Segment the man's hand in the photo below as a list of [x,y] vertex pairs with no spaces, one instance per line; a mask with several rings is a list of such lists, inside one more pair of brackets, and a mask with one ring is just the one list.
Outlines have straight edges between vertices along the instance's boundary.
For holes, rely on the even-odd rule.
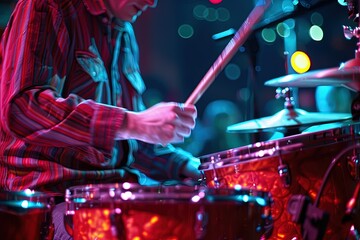
[[200,160],[199,159],[194,157],[194,158],[191,159],[182,167],[181,172],[180,174],[185,177],[195,181],[198,181],[202,179],[203,177],[203,175],[199,169],[200,164]]
[[195,125],[195,120],[197,116],[197,111],[194,105],[185,106],[182,104],[172,102],[168,103],[160,103],[142,112],[134,112],[130,111],[126,112],[126,115],[123,126],[117,131],[117,139],[135,139],[150,143],[165,145],[169,143],[179,143],[184,141],[184,138],[190,136],[191,132]]

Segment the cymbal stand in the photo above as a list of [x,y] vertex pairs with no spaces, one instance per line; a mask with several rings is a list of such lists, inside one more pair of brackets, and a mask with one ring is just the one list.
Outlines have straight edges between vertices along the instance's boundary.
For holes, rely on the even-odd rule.
[[295,102],[292,93],[292,89],[288,87],[287,87],[283,89],[281,88],[277,88],[275,98],[278,99],[282,97],[285,99],[284,106],[285,110],[287,111],[286,114],[290,120],[291,119],[292,119],[298,116],[298,115],[295,110]]
[[[358,40],[356,46],[357,44],[357,49],[355,49],[355,58],[347,61],[346,62],[341,64],[340,69],[339,67],[340,70],[348,68],[359,68],[360,66],[360,29],[359,14],[360,0],[358,0],[358,2],[352,0],[348,0],[347,2],[349,18],[353,18],[354,22],[358,22],[358,26],[353,29],[349,26],[343,26],[343,30],[345,38],[349,40],[353,37],[357,38]],[[353,100],[351,106],[352,120],[356,121],[360,119],[360,93],[358,92],[357,91],[357,95]],[[355,81],[353,81],[348,85],[357,85],[360,83],[358,83],[360,79],[352,79]],[[352,89],[358,89],[355,87],[356,88],[351,87],[349,88]]]
[[345,38],[349,40],[353,37],[354,37],[358,39],[356,46],[357,44],[357,48],[355,51],[355,58],[348,61],[344,63],[340,66],[340,69],[345,68],[355,67],[359,67],[360,65],[360,40],[359,42],[360,34],[360,27],[357,27],[353,29],[349,26],[343,26],[343,31]]
[[[343,30],[345,38],[349,40],[353,37],[355,37],[358,39],[357,44],[357,48],[355,51],[355,58],[347,61],[347,62],[341,64],[340,68],[338,69],[343,69],[360,67],[360,27],[355,27],[357,28],[353,29],[349,26],[343,26]],[[355,120],[359,120],[360,118],[360,93],[358,92],[356,96],[353,100],[351,106],[352,119]],[[358,84],[358,79],[353,79],[355,80],[349,84]],[[349,88],[352,89],[358,89],[356,88]]]
[[[298,118],[298,114],[295,109],[295,102],[293,96],[293,92],[292,88],[286,87],[284,88],[277,88],[275,97],[276,99],[280,99],[282,96],[285,100],[284,105],[285,112],[288,119],[296,119],[297,116]],[[284,132],[284,136],[288,136],[300,133],[300,129],[298,128],[292,128],[286,130],[288,131]]]

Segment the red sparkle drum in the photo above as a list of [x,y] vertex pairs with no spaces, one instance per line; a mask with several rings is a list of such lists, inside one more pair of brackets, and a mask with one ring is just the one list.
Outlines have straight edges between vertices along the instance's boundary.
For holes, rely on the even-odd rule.
[[53,204],[52,199],[46,193],[35,192],[31,190],[25,190],[16,192],[0,191],[0,238],[8,240],[32,240],[36,239],[43,240],[49,240],[53,239],[53,230],[51,216],[51,212]]
[[150,240],[181,240],[204,239],[208,240],[229,239],[259,239],[267,230],[272,223],[270,209],[271,197],[265,192],[256,190],[252,191],[245,189],[210,189],[206,187],[174,186],[142,186],[135,184],[125,183],[121,184],[109,184],[76,186],[68,189],[66,193],[67,210],[66,219],[72,218],[72,226],[71,230],[74,240],[85,239],[93,239]]
[[359,140],[360,124],[351,122],[342,124],[333,128],[324,130],[299,134],[282,138],[277,140],[261,142],[200,157],[201,163],[200,167],[204,172],[207,186],[217,188],[228,188],[237,185],[250,189],[269,192],[273,198],[272,213],[274,224],[272,233],[269,239],[302,239],[301,225],[292,221],[292,216],[288,211],[289,201],[293,195],[303,195],[310,198],[313,203],[317,196],[323,182],[324,175],[335,156],[348,147],[352,149],[341,156],[338,162],[331,171],[328,179],[324,184],[324,189],[319,196],[318,208],[330,215],[327,223],[325,233],[326,239],[345,239],[352,224],[342,223],[342,219],[345,213],[346,204],[353,194],[359,174],[358,148],[354,146]]

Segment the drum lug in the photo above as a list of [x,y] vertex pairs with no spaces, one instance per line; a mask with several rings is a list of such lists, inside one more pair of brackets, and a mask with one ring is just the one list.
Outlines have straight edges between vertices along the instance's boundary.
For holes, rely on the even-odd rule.
[[211,165],[213,169],[212,168],[213,174],[213,180],[214,186],[215,188],[219,188],[220,186],[220,182],[217,176],[216,168],[215,165],[216,161],[218,161],[220,158],[219,157],[216,159],[213,157],[211,159]]
[[280,177],[281,182],[283,186],[284,187],[286,188],[290,187],[291,182],[291,178],[289,168],[287,164],[282,164],[278,166],[278,173]]
[[120,208],[116,208],[112,210],[110,214],[111,232],[113,237],[120,240],[125,240],[127,235],[125,225],[123,221],[122,214],[122,212]]
[[195,221],[194,231],[195,233],[196,239],[204,239],[206,233],[208,221],[208,215],[204,209],[204,207],[202,207],[196,212]]
[[51,197],[48,202],[47,207],[49,210],[45,215],[45,217],[44,221],[41,226],[40,237],[40,239],[45,240],[52,240],[54,237],[54,232],[55,230],[54,225],[52,222],[52,212],[55,205],[55,201],[53,197]]
[[64,215],[64,226],[67,233],[72,237],[73,237],[73,219],[74,211],[68,211],[68,209]]

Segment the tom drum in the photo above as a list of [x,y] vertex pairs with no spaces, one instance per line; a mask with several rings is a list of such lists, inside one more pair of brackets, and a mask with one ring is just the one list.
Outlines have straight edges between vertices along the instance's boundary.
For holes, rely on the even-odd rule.
[[249,190],[244,188],[240,189],[210,189],[206,187],[174,186],[141,186],[136,184],[124,183],[122,184],[111,184],[76,186],[68,189],[66,194],[67,208],[66,218],[72,218],[72,226],[71,230],[74,240],[83,239],[124,239],[128,240],[133,239],[145,240],[150,239],[156,240],[163,239],[173,240],[178,239],[188,240],[195,239],[260,239],[271,226],[271,197],[265,191]]
[[[332,128],[285,137],[277,140],[261,142],[200,157],[201,163],[201,168],[204,172],[206,185],[213,188],[230,188],[237,185],[250,189],[269,192],[273,199],[272,214],[275,226],[269,239],[302,239],[302,225],[293,221],[293,214],[288,211],[288,207],[293,196],[297,195],[309,198],[312,205],[318,196],[319,201],[318,208],[329,216],[325,231],[326,239],[345,239],[349,231],[351,223],[342,223],[347,202],[351,197],[359,177],[358,143],[360,127],[359,123],[343,123],[343,125]],[[346,148],[350,149],[340,156],[324,185],[322,194],[318,194],[324,180],[324,176],[335,157]]]

